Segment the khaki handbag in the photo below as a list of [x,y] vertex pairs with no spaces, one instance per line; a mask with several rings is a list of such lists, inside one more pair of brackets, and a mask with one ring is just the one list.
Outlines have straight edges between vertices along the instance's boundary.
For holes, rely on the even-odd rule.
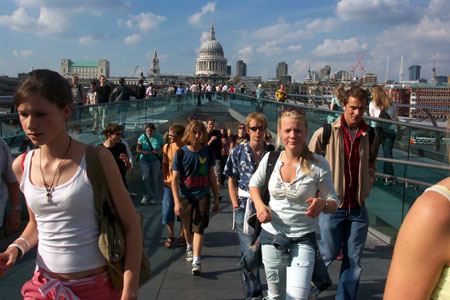
[[[100,231],[99,241],[98,243],[100,251],[106,260],[109,273],[114,287],[119,290],[123,290],[123,278],[126,248],[125,242],[126,242],[125,230],[113,202],[105,174],[99,158],[99,147],[95,147],[89,145],[86,152],[86,161],[87,173],[93,189],[96,210]],[[143,240],[142,257],[139,278],[139,286],[150,279],[151,275],[151,269],[150,262],[145,252],[145,246]],[[137,212],[142,224],[143,219],[139,212]]]

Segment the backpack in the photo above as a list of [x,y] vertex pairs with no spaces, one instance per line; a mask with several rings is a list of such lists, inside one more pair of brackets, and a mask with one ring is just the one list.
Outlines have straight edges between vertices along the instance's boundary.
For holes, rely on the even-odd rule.
[[[266,172],[266,176],[264,184],[261,189],[261,194],[264,205],[268,205],[270,198],[270,194],[268,189],[268,185],[269,181],[274,169],[275,164],[279,157],[281,152],[279,151],[270,151],[268,158]],[[249,218],[247,222],[254,229],[254,233],[253,233],[251,245],[254,245],[258,238],[260,234],[261,230],[261,222],[257,219],[257,215],[255,214]]]
[[[327,145],[328,145],[331,135],[331,124],[325,123],[324,123],[322,127],[323,128],[323,132],[322,139],[323,147],[325,150]],[[372,145],[375,137],[375,131],[373,127],[369,126],[369,144]]]

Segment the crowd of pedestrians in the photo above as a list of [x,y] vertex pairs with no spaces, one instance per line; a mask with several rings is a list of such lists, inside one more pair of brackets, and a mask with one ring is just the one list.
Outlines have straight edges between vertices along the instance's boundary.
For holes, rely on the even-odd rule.
[[[251,113],[235,128],[218,128],[213,116],[204,121],[191,117],[185,125],[177,123],[169,125],[166,142],[153,123],[146,124],[145,131],[138,137],[136,146],[143,185],[141,205],[156,204],[160,181],[163,177],[162,224],[167,225],[168,235],[164,242],[165,247],[186,247],[186,260],[191,263],[192,275],[202,275],[201,258],[206,231],[210,222],[210,210],[219,211],[220,189],[227,186],[233,210],[233,229],[238,233],[241,256],[239,262],[244,278],[246,299],[315,299],[324,287],[317,285],[314,278],[328,274],[317,274],[317,264],[329,265],[342,252],[342,260],[336,300],[356,299],[362,270],[361,259],[367,236],[369,221],[365,202],[371,191],[375,177],[378,150],[381,143],[385,157],[392,157],[392,146],[396,133],[388,128],[373,128],[362,119],[369,104],[369,93],[357,85],[345,91],[342,86],[336,89],[332,108],[338,117],[315,131],[308,145],[308,123],[305,112],[300,109],[283,109],[277,121],[277,142],[273,146],[267,118],[258,110]],[[34,70],[20,85],[14,96],[22,126],[27,136],[37,148],[20,156],[13,161],[4,141],[0,140],[2,177],[0,195],[0,213],[2,213],[9,193],[13,207],[5,222],[13,232],[19,228],[21,210],[19,186],[26,198],[29,220],[22,234],[0,256],[0,278],[27,252],[37,244],[37,266],[32,279],[24,284],[22,295],[27,299],[59,299],[60,294],[73,299],[136,299],[137,295],[142,237],[138,218],[127,190],[126,172],[133,169],[132,155],[127,143],[122,139],[124,128],[116,123],[106,124],[101,107],[92,107],[91,116],[100,116],[100,123],[94,123],[94,130],[102,129],[106,140],[99,145],[99,162],[104,170],[111,195],[125,229],[126,241],[125,265],[122,290],[118,291],[112,285],[106,262],[97,245],[100,232],[96,219],[92,188],[85,157],[91,148],[73,139],[67,132],[66,123],[75,105],[104,103],[108,101],[127,101],[131,95],[138,97],[157,97],[152,83],[146,90],[141,81],[134,91],[125,86],[123,80],[112,91],[101,76],[99,85],[93,81],[85,96],[75,76],[71,87],[58,73],[46,70]],[[400,299],[401,294],[416,292],[429,297],[434,290],[435,296],[445,289],[447,273],[442,276],[439,288],[435,290],[439,269],[449,264],[445,249],[439,250],[436,259],[429,259],[430,267],[420,263],[419,255],[403,244],[397,247],[405,256],[396,253],[388,280],[387,293],[389,299]],[[426,192],[411,213],[431,232],[444,232],[448,222],[449,188],[447,179]],[[392,102],[375,86],[372,91],[371,116],[395,119]],[[402,242],[422,243],[423,252],[429,249],[429,239],[418,238],[416,232],[422,230],[408,217],[399,237]],[[214,87],[200,82],[188,87],[195,100],[219,90],[225,102],[234,86]],[[427,284],[419,285],[410,284],[413,268],[403,268],[410,263],[426,270]],[[432,202],[433,213],[441,212],[441,221],[432,226],[426,224],[423,210],[427,202]],[[264,298],[259,268],[261,261],[264,266],[268,291]],[[186,88],[180,83],[177,89],[173,82],[167,91],[176,95],[186,94]],[[276,96],[279,102],[284,102],[287,94],[282,85]],[[181,228],[177,239],[175,232],[175,222],[178,217]],[[385,172],[393,174],[393,166],[384,164]],[[266,93],[258,86],[260,96]],[[245,94],[245,86],[238,89]]]

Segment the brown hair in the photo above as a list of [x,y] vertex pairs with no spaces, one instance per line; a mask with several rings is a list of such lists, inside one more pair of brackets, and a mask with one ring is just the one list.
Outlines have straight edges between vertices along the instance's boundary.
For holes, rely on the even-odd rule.
[[246,127],[248,127],[251,121],[254,120],[260,123],[267,129],[268,125],[267,119],[266,118],[262,113],[258,112],[251,112],[246,118]]
[[374,105],[382,111],[389,107],[391,104],[392,106],[392,101],[381,86],[380,85],[376,85],[371,88],[372,93],[372,100],[374,103]]
[[14,94],[14,103],[16,107],[20,106],[26,99],[33,95],[37,94],[43,97],[50,102],[56,105],[62,110],[67,104],[73,103],[71,90],[68,81],[56,72],[45,69],[38,69],[29,73],[27,77],[20,83]]
[[348,103],[348,99],[351,97],[353,97],[359,100],[360,101],[365,101],[366,105],[368,105],[368,100],[369,96],[367,91],[363,89],[359,86],[353,86],[348,90],[346,91],[344,99],[344,106]]
[[[277,126],[278,135],[277,136],[277,142],[276,149],[281,145],[281,137],[280,133],[281,129],[281,121],[286,118],[292,118],[301,122],[304,124],[306,131],[308,130],[308,124],[306,115],[304,111],[297,109],[291,109],[283,111],[278,119]],[[302,151],[300,157],[300,168],[305,174],[309,174],[311,171],[311,167],[309,163],[309,159],[315,162],[317,161],[313,156],[313,152],[311,152],[307,144],[307,134],[305,131],[305,138]]]
[[147,123],[145,127],[145,129],[150,129],[148,128],[152,129],[155,129],[155,125],[152,123]]
[[192,137],[196,128],[200,130],[201,135],[200,140],[200,144],[204,145],[205,144],[207,143],[207,134],[205,126],[202,121],[196,120],[195,120],[190,122],[187,126],[184,134],[182,140],[182,142],[186,144],[186,145],[190,145]]
[[182,125],[183,124],[176,123],[172,124],[169,128],[169,131],[172,131],[176,133],[176,134],[181,136],[184,135],[185,129],[186,128]]
[[108,138],[108,135],[111,135],[119,132],[123,132],[123,127],[116,123],[109,123],[106,127],[102,133]]

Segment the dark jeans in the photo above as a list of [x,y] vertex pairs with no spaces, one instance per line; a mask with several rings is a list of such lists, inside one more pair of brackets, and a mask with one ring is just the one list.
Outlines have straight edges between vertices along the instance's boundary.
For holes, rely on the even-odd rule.
[[255,250],[251,245],[252,235],[247,235],[243,233],[244,218],[245,208],[240,207],[234,211],[235,221],[235,227],[238,234],[241,253],[240,265],[242,269],[244,275],[246,296],[246,300],[255,299],[262,299],[263,295],[262,293],[260,276],[259,272],[260,258],[260,252]]
[[[383,156],[386,158],[393,158],[393,153],[392,155],[394,143],[396,138],[396,133],[384,132],[384,138],[381,143],[383,151]],[[388,162],[384,162],[383,167],[383,173],[391,175],[394,175],[394,168],[392,163]]]
[[334,214],[320,214],[319,221],[321,236],[321,240],[319,244],[319,248],[324,261],[327,266],[336,259],[340,249],[342,248],[343,256],[341,267],[336,300],[352,300],[356,299],[358,291],[360,275],[362,270],[360,260],[365,245],[369,223],[368,213],[364,204],[361,208],[343,209],[338,209]]

